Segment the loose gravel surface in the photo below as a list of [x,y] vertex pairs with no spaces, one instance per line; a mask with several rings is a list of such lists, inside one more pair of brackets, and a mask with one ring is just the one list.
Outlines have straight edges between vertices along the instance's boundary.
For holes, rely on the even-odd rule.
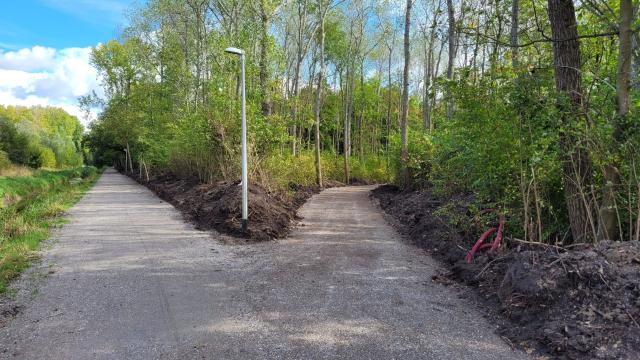
[[430,281],[438,268],[436,262],[398,236],[368,197],[370,186],[331,188],[315,196],[299,210],[304,219],[286,240],[248,245],[226,245],[221,236],[195,230],[169,205],[129,178],[108,170],[94,188],[69,213],[70,222],[58,232],[54,246],[45,252],[43,261],[16,284],[18,301],[24,310],[0,329],[0,359],[402,359],[527,359],[525,355],[512,349],[493,333],[494,329],[469,302],[459,298],[456,291]]

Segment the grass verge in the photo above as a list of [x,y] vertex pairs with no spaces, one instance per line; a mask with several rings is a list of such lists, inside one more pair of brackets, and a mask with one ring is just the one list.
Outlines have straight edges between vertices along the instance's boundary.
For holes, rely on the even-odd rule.
[[42,241],[48,238],[52,227],[64,223],[60,215],[79,200],[82,196],[95,182],[99,176],[98,172],[91,168],[80,168],[71,170],[55,171],[37,171],[33,176],[19,177],[0,177],[0,198],[6,203],[4,207],[0,206],[0,294],[6,293],[9,281],[15,278],[29,266],[29,262],[36,257],[36,251]]

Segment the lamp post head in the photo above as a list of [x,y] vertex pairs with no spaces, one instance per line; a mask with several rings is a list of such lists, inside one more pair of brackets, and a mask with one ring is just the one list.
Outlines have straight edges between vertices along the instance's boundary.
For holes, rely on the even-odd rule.
[[242,56],[243,54],[244,56],[244,50],[236,48],[230,47],[225,49],[225,52]]

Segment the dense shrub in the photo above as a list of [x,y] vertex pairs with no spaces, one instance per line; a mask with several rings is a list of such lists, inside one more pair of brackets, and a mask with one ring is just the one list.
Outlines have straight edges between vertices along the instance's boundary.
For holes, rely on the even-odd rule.
[[3,170],[9,168],[11,165],[11,161],[10,161],[7,153],[1,150],[0,151],[0,170]]
[[88,178],[97,174],[98,173],[98,169],[96,167],[92,166],[84,166],[81,171],[81,174],[80,174],[83,179]]
[[46,107],[8,107],[0,106],[0,149],[6,152],[10,160],[16,164],[26,165],[35,168],[43,167],[52,168],[76,167],[82,165],[83,160],[82,141],[83,128],[78,120],[61,109]]
[[42,147],[40,150],[39,158],[41,167],[48,168],[55,168],[57,163],[56,161],[56,157],[52,149],[46,147]]
[[[264,181],[270,181],[280,186],[286,186],[290,183],[305,185],[314,184],[316,179],[314,153],[310,151],[304,151],[296,157],[287,152],[281,155],[273,155],[260,162],[260,169],[256,170],[261,174]],[[361,160],[356,157],[350,158],[350,178],[370,182],[384,183],[393,181],[387,168],[387,159],[381,156],[370,155]],[[327,181],[344,182],[344,157],[328,153],[323,153],[321,159],[323,179]]]
[[27,136],[18,132],[14,124],[0,117],[0,149],[6,152],[10,160],[15,163],[28,165],[34,154],[30,152],[34,149],[29,146],[29,142]]

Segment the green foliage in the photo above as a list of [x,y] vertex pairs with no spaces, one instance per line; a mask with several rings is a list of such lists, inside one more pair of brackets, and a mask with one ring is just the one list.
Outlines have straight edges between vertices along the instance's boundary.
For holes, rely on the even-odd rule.
[[513,74],[503,72],[491,74],[480,81],[467,77],[464,72],[458,81],[446,84],[454,100],[455,110],[453,118],[448,119],[440,112],[436,113],[437,130],[429,138],[431,152],[412,148],[412,159],[421,151],[418,157],[426,160],[418,166],[417,179],[429,179],[435,191],[447,196],[462,193],[472,193],[477,206],[481,208],[497,208],[509,218],[508,230],[522,238],[524,211],[529,218],[536,211],[535,202],[539,208],[541,220],[545,225],[544,238],[561,238],[567,223],[562,193],[561,174],[558,151],[558,116],[553,95],[553,81],[550,73],[520,74],[516,82]]
[[79,200],[84,192],[90,188],[97,178],[97,173],[93,172],[80,182],[74,181],[83,171],[82,169],[74,169],[59,171],[49,171],[41,170],[32,176],[16,177],[0,177],[0,198],[6,206],[0,206],[0,295],[6,291],[8,282],[17,276],[28,267],[29,262],[34,256],[41,242],[49,237],[49,228],[63,221],[58,216],[66,209]]
[[[315,184],[315,174],[314,155],[312,151],[304,151],[297,156],[294,156],[289,153],[271,156],[264,160],[262,171],[265,182],[272,183],[282,188],[287,187],[290,183],[305,185],[310,185]],[[386,163],[385,157],[370,156],[362,160],[355,157],[350,158],[351,178],[367,181],[382,183],[390,182],[394,179],[390,178]],[[331,182],[344,182],[344,157],[325,152],[321,156],[322,171],[324,180]]]
[[9,159],[13,162],[20,164],[28,164],[33,154],[30,153],[31,148],[30,148],[28,139],[26,135],[19,133],[16,129],[14,124],[5,119],[0,118],[0,149],[6,152]]
[[[415,127],[408,130],[408,148],[409,152],[408,167],[414,183],[417,185],[424,185],[429,178],[434,160],[434,152],[433,137],[421,129],[416,129]],[[400,174],[402,164],[399,156],[401,147],[400,135],[396,133],[391,135],[389,139],[390,154],[395,154],[388,158],[388,170],[393,174]]]
[[491,199],[507,191],[513,191],[510,184],[514,184],[511,174],[517,174],[519,159],[519,121],[513,108],[504,101],[510,89],[505,86],[496,90],[482,84],[474,87],[461,81],[452,89],[456,100],[456,110],[454,118],[447,121],[442,121],[442,125],[434,139],[435,154],[434,171],[440,175],[435,181],[440,187],[454,192],[464,189],[469,189],[477,193],[481,199]]
[[56,157],[53,151],[49,148],[43,147],[40,151],[39,157],[40,161],[40,166],[46,168],[55,168],[57,163],[56,161]]
[[51,168],[75,167],[82,164],[82,146],[81,142],[83,130],[82,126],[78,120],[61,109],[48,107],[8,107],[0,106],[0,149],[6,152],[10,160],[17,164],[27,165],[34,168],[44,167]]
[[[263,181],[268,183],[272,182],[279,186],[284,188],[291,183],[305,185],[310,185],[315,183],[315,171],[312,152],[304,152],[295,157],[289,153],[282,154],[281,156],[275,156],[269,157],[265,160],[263,165],[265,174]],[[337,172],[335,162],[323,161],[322,163],[326,176],[333,179],[334,175],[331,171]],[[322,160],[326,160],[325,156]]]
[[95,177],[98,173],[99,172],[97,168],[93,166],[84,166],[82,168],[80,176],[84,179],[88,178]]
[[11,166],[11,162],[8,155],[5,151],[0,150],[0,170],[3,170],[8,168]]

